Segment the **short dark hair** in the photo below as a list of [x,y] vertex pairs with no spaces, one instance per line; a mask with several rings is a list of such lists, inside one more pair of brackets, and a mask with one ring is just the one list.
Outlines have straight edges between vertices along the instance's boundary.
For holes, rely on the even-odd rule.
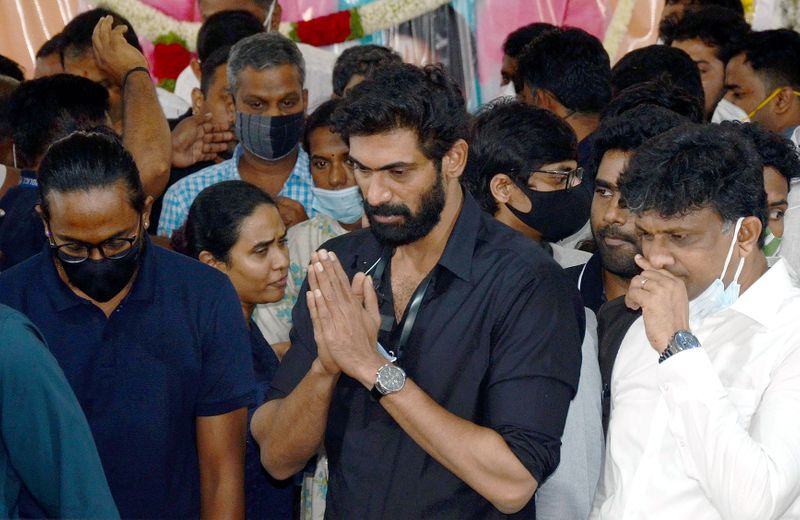
[[263,205],[275,206],[275,202],[270,195],[250,183],[238,180],[220,182],[201,191],[190,207],[183,234],[178,233],[174,234],[171,243],[176,250],[197,259],[202,251],[208,251],[215,259],[229,264],[231,250],[239,239],[243,222],[254,213],[257,208]]
[[21,82],[24,81],[24,72],[22,68],[18,63],[11,59],[5,56],[0,55],[0,75],[8,76]]
[[302,140],[302,147],[307,154],[311,155],[310,142],[310,136],[317,128],[333,127],[333,117],[335,112],[342,104],[342,99],[338,98],[325,101],[321,104],[306,118],[304,132]]
[[604,156],[609,150],[617,150],[625,152],[633,152],[646,141],[671,129],[690,122],[687,118],[661,106],[646,104],[641,104],[613,117],[604,118],[593,134],[593,146],[585,167],[587,176],[594,179]]
[[[744,7],[741,0],[689,0],[685,10],[684,15],[690,11],[696,9],[700,9],[711,6],[715,6],[728,9],[737,14],[740,18],[744,19]],[[659,25],[659,33],[663,40],[668,42],[672,40],[672,33],[675,26],[680,19],[663,19]],[[666,0],[666,4],[675,3],[680,3],[685,0]]]
[[518,59],[518,76],[532,89],[541,88],[550,92],[567,109],[588,113],[600,113],[611,98],[609,57],[599,40],[581,29],[573,28],[564,29],[560,28],[545,33],[527,46]]
[[223,47],[217,49],[209,55],[206,59],[201,61],[200,65],[201,71],[200,88],[204,96],[207,95],[214,75],[217,69],[221,66],[226,66],[229,57],[230,47]]
[[751,141],[732,128],[711,124],[689,124],[672,129],[645,142],[637,151],[621,176],[619,186],[622,199],[635,214],[652,210],[664,218],[679,217],[706,207],[713,209],[724,222],[734,222],[740,217],[757,216],[765,228],[768,215],[761,160]]
[[287,65],[293,66],[297,69],[301,86],[305,84],[305,64],[304,57],[295,43],[285,36],[279,33],[269,33],[263,32],[245,37],[232,46],[229,56],[228,65],[228,76],[229,90],[233,93],[237,92],[239,80],[238,76],[245,69],[249,67],[259,71]]
[[254,15],[248,11],[236,10],[234,11],[221,11],[211,16],[202,24],[197,35],[197,46],[198,60],[202,63],[216,50],[223,47],[231,47],[243,38],[259,33],[264,32],[264,27]]
[[683,50],[663,45],[652,45],[629,52],[614,66],[611,72],[611,81],[612,89],[615,94],[632,85],[659,79],[671,82],[698,99],[704,107],[705,98],[698,67],[690,57]]
[[16,153],[22,167],[33,167],[53,142],[77,130],[88,130],[94,127],[105,124],[108,107],[108,91],[97,83],[82,77],[66,74],[57,74],[24,82],[14,91],[9,102],[8,115],[16,148]]
[[373,77],[354,87],[334,115],[334,129],[348,144],[351,135],[374,135],[398,129],[412,130],[417,134],[420,151],[439,168],[441,160],[459,139],[466,139],[468,118],[463,94],[453,79],[446,75],[440,66],[431,65],[421,68],[408,64],[389,64],[376,71]]
[[60,54],[62,50],[64,42],[64,38],[62,33],[58,33],[45,42],[38,50],[36,54],[36,58],[41,58],[49,56],[55,54]]
[[792,30],[786,29],[777,29],[762,31],[754,31],[745,36],[737,54],[744,53],[747,61],[769,90],[783,86],[790,86],[795,89],[800,89],[800,34]]
[[111,187],[122,181],[128,192],[129,203],[133,209],[140,213],[144,210],[147,196],[144,191],[135,162],[118,137],[109,129],[101,129],[89,132],[78,131],[54,142],[42,160],[38,173],[38,185],[41,202],[41,207],[45,217],[49,217],[49,203],[47,197],[51,192],[67,193]]
[[0,78],[0,140],[11,139],[13,128],[10,121],[9,114],[9,107],[11,96],[21,83],[13,78],[5,77]]
[[750,27],[741,14],[724,7],[716,6],[709,6],[696,9],[687,10],[681,20],[672,28],[666,41],[668,45],[676,41],[699,40],[709,47],[715,48],[715,56],[725,64],[730,59],[732,52],[740,46],[743,39],[750,31]]
[[522,54],[524,47],[532,42],[540,36],[558,28],[551,24],[543,22],[536,22],[521,27],[515,30],[508,35],[504,41],[502,48],[504,54],[512,58],[517,58]]
[[764,167],[771,166],[786,179],[790,187],[792,180],[800,178],[800,152],[791,140],[775,132],[769,130],[757,124],[726,121],[720,125],[737,129],[751,141],[762,160]]
[[353,46],[344,50],[341,55],[337,58],[333,70],[332,77],[333,93],[342,98],[345,89],[352,77],[357,74],[362,75],[367,79],[377,68],[390,63],[401,63],[402,59],[398,53],[386,47],[372,44]]
[[494,215],[499,208],[490,190],[491,179],[498,173],[504,173],[513,179],[526,184],[531,172],[545,164],[577,159],[577,138],[569,125],[550,111],[523,104],[511,99],[504,99],[485,106],[470,123],[469,157],[462,181],[484,211]]
[[95,27],[101,18],[109,15],[113,17],[113,28],[122,25],[127,27],[124,37],[126,41],[142,53],[136,32],[128,20],[115,12],[104,8],[96,8],[77,15],[62,30],[62,43],[61,47],[62,63],[64,54],[76,57],[92,51],[92,37]]
[[702,102],[697,97],[690,94],[684,89],[665,79],[654,80],[632,85],[617,93],[603,112],[602,119],[618,116],[635,107],[646,104],[659,106],[677,113],[687,118],[692,122],[701,123],[706,119]]

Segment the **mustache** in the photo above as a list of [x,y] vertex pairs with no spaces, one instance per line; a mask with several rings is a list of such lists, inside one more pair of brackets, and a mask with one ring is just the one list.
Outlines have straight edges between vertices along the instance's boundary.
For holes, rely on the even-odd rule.
[[395,216],[399,216],[407,218],[411,218],[412,214],[409,208],[402,204],[384,204],[376,206],[371,205],[364,199],[364,209],[367,216],[385,216],[390,217]]
[[623,231],[617,226],[606,226],[598,229],[599,238],[613,238],[622,240],[627,241],[638,247],[639,242],[636,236],[630,234]]

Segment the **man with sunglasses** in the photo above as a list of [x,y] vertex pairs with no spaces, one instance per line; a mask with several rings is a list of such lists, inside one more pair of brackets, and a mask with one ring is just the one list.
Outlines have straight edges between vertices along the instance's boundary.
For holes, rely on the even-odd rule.
[[[550,111],[510,101],[500,101],[484,108],[473,121],[470,134],[470,153],[463,181],[483,210],[508,226],[543,246],[562,267],[584,264],[591,255],[582,251],[561,247],[554,242],[573,233],[588,220],[590,195],[582,180],[582,169],[576,164],[576,138],[569,125]],[[587,326],[582,346],[580,382],[577,393],[570,406],[562,439],[561,462],[557,470],[536,493],[537,514],[541,518],[586,518],[589,513],[602,462],[603,438],[601,426],[600,375],[597,358],[596,319],[586,311]]]
[[[145,196],[134,160],[111,131],[77,132],[51,145],[38,170],[39,211],[47,238],[42,252],[0,275],[0,301],[25,314],[39,328],[67,378],[89,422],[114,500],[123,518],[173,518],[242,517],[244,504],[243,473],[246,409],[253,392],[251,352],[238,298],[225,275],[153,245],[146,234],[153,197]],[[25,517],[44,517],[30,501],[20,500],[20,514]]]

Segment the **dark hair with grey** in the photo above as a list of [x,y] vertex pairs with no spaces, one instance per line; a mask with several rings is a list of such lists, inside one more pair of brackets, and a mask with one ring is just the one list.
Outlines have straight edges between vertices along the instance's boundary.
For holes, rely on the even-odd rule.
[[228,64],[228,80],[230,92],[235,93],[238,88],[238,77],[242,70],[249,67],[259,71],[284,65],[293,65],[297,67],[302,85],[305,80],[305,64],[304,59],[296,44],[284,36],[278,33],[260,33],[245,38],[236,43],[231,49]]

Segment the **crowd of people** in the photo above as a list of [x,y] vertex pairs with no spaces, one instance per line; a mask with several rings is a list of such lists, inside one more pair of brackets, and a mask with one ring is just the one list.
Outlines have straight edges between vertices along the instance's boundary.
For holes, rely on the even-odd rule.
[[[462,89],[441,64],[408,64],[390,47],[353,45],[339,55],[297,44],[276,31],[282,12],[276,0],[198,0],[204,20],[197,40],[197,54],[172,95],[155,88],[133,26],[105,8],[82,12],[39,50],[33,80],[8,58],[0,57],[0,468],[0,516],[29,518],[476,519],[771,519],[800,517],[800,209],[800,34],[787,29],[750,30],[740,0],[665,0],[659,43],[630,52],[613,66],[600,40],[580,29],[536,23],[519,28],[504,39],[502,81],[516,92],[469,113]],[[168,120],[177,95],[190,108]]]

